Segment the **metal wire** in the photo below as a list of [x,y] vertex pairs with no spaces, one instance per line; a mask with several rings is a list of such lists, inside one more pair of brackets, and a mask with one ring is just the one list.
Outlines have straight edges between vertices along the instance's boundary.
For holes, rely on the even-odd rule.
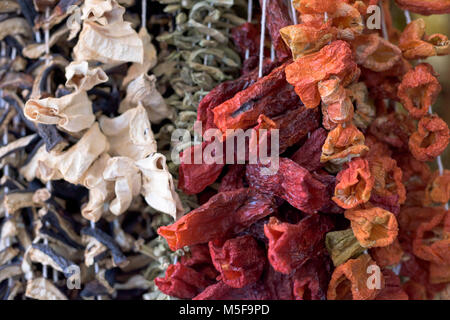
[[[253,1],[251,0],[248,1],[247,14],[247,22],[251,23],[252,17]],[[248,59],[249,57],[249,48],[247,48],[245,52],[245,59]]]
[[258,77],[261,78],[263,74],[263,70],[264,50],[265,33],[266,15],[266,0],[263,0],[262,8],[261,27],[260,43],[259,58],[259,64]]

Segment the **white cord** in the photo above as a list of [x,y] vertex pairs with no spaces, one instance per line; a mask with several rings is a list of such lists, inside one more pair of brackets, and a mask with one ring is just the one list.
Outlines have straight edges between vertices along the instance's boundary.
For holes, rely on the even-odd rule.
[[[247,22],[249,22],[250,23],[252,19],[252,15],[253,1],[251,0],[248,1],[247,16]],[[249,48],[247,48],[245,52],[245,59],[248,59],[249,57]]]
[[385,18],[384,9],[382,3],[381,5],[379,4],[380,5],[381,23],[383,37],[385,40],[389,40]]
[[266,0],[263,0],[262,8],[261,27],[260,43],[259,62],[259,68],[258,76],[260,79],[263,75],[263,69],[264,49],[265,33],[266,13]]
[[146,28],[147,18],[147,0],[142,0],[142,4],[141,21],[141,28]]
[[290,7],[291,11],[294,24],[295,25],[299,24],[298,23],[297,14],[293,4],[293,0],[288,0],[290,4]]

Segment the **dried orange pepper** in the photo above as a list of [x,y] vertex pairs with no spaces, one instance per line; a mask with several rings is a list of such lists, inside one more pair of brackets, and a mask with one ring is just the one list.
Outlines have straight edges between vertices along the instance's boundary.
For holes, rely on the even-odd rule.
[[347,93],[347,92],[341,84],[339,79],[335,77],[332,77],[328,80],[323,80],[318,83],[318,88],[322,103],[323,123],[325,128],[328,129],[334,128],[339,123],[345,123],[352,120],[354,110],[353,105]]
[[347,93],[353,104],[355,108],[353,118],[353,122],[358,128],[365,129],[369,126],[374,119],[376,114],[374,103],[369,98],[369,93],[366,85],[362,82],[358,82],[349,86],[347,89]]
[[424,15],[450,13],[450,0],[395,0],[398,5],[401,9],[407,10]]
[[387,246],[383,247],[377,247],[370,249],[370,253],[378,265],[383,268],[389,266],[399,263],[403,255],[403,251],[397,238],[394,242]]
[[374,247],[381,247],[389,245],[396,239],[398,232],[398,225],[395,216],[390,212],[378,207],[374,207],[367,209],[354,209],[345,211],[345,217],[351,221],[351,226],[355,236],[361,245],[361,246],[369,248]]
[[[376,264],[368,254],[363,254],[355,259],[351,259],[337,267],[334,271],[328,287],[327,298],[329,300],[373,300],[379,292],[376,288],[370,289],[367,284],[368,279],[370,275],[367,271],[368,271],[369,266],[376,266]],[[384,278],[380,272],[380,283],[382,289],[384,286]]]
[[421,63],[414,68],[414,69],[407,72],[398,88],[398,96],[404,107],[408,110],[412,117],[419,119],[428,113],[429,107],[433,105],[441,89],[441,87],[436,77],[436,74],[433,69],[432,66],[426,63]]
[[402,182],[402,171],[397,165],[396,161],[390,157],[384,156],[379,156],[370,159],[370,169],[375,181],[374,186],[374,191],[378,194],[382,196],[389,196],[394,194],[398,195],[398,203],[403,204],[406,199],[406,190]]
[[336,38],[335,30],[331,28],[331,20],[324,23],[322,18],[319,20],[314,20],[307,24],[303,23],[301,24],[288,26],[279,30],[282,38],[291,51],[293,59],[295,60],[305,55],[319,51],[323,47]]
[[440,55],[446,55],[450,53],[450,43],[446,35],[439,34],[435,34],[428,36],[425,35],[425,21],[421,18],[414,20],[408,24],[402,33],[399,40],[399,47],[402,51],[405,58],[410,60],[417,59],[422,59],[433,56]]
[[296,10],[303,14],[313,14],[322,13],[322,14],[326,12],[331,13],[336,11],[338,3],[344,0],[335,1],[337,0],[293,0],[293,4]]
[[360,158],[356,158],[351,161],[346,169],[341,171],[337,176],[338,182],[336,186],[333,201],[337,203],[341,208],[348,209],[354,208],[360,204],[369,201],[372,188],[374,184],[374,178],[371,174],[368,161]]
[[360,131],[352,124],[345,127],[343,125],[339,124],[336,128],[330,131],[322,148],[321,162],[326,162],[328,161],[334,164],[341,164],[355,157],[358,157],[364,154],[368,151],[368,147],[364,145],[365,138],[361,131]]
[[409,147],[412,154],[418,161],[430,161],[442,153],[448,144],[450,135],[448,126],[442,119],[435,115],[426,115],[419,122],[417,131],[412,134],[409,140]]
[[317,83],[322,80],[326,80],[333,76],[335,76],[341,80],[342,86],[346,86],[358,78],[360,71],[355,62],[349,45],[344,41],[338,40],[322,48],[319,52],[307,55],[300,58],[286,67],[286,80],[295,87],[295,91],[299,96],[301,100],[307,108],[316,108],[320,103],[320,95],[317,87]]
[[440,204],[445,204],[449,202],[450,198],[450,170],[444,170],[442,176],[439,172],[435,172],[428,185],[426,189],[426,196],[424,204],[428,205],[433,203]]
[[431,219],[424,221],[418,225],[413,244],[413,253],[421,259],[442,265],[450,265],[450,216],[448,211],[443,212],[445,213],[430,217]]
[[382,38],[376,33],[370,34],[363,34],[356,37],[351,43],[356,58],[356,62],[364,67],[373,71],[380,72],[390,69],[400,61],[401,57],[401,51],[397,46]]

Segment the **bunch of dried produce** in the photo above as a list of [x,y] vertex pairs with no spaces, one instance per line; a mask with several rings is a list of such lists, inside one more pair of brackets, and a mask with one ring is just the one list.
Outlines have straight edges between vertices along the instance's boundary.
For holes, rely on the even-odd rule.
[[[234,48],[231,38],[231,30],[245,22],[239,13],[245,12],[246,2],[237,0],[225,1],[177,1],[157,0],[160,4],[165,5],[163,11],[173,17],[169,29],[159,34],[156,38],[161,49],[158,55],[158,63],[153,70],[158,79],[157,88],[165,98],[166,104],[174,109],[172,120],[174,122],[162,126],[157,136],[161,140],[159,148],[167,157],[171,173],[176,177],[178,170],[177,164],[171,161],[171,151],[174,145],[171,139],[172,133],[178,129],[188,129],[193,136],[195,122],[200,101],[215,87],[220,83],[237,77],[241,68],[241,58]],[[189,147],[190,143],[177,146],[179,152]]]
[[155,28],[146,17],[150,11],[155,16],[168,17],[157,4],[145,1],[97,0],[19,1],[0,6],[1,16],[1,125],[3,143],[0,148],[1,166],[3,170],[0,245],[0,294],[3,299],[113,299],[168,298],[153,285],[153,279],[162,274],[167,266],[177,260],[179,253],[171,253],[156,233],[157,228],[181,217],[193,204],[181,202],[164,155],[158,152],[154,130],[174,119],[174,110],[165,101],[157,87],[157,80],[152,70],[157,62],[157,51],[147,27]]
[[[389,1],[380,2],[383,20],[381,30],[367,29],[365,22],[370,16],[368,7],[378,1],[294,0],[291,15],[289,4],[276,0],[261,0],[261,31],[247,22],[233,31],[238,49],[244,56],[242,74],[239,78],[222,83],[208,93],[200,102],[197,118],[203,129],[215,129],[214,139],[210,135],[180,154],[179,187],[185,194],[197,194],[201,205],[170,225],[157,229],[172,250],[185,250],[183,258],[167,268],[165,275],[154,282],[164,294],[183,299],[329,299],[334,300],[447,299],[450,286],[449,225],[447,171],[443,170],[440,155],[448,145],[450,136],[447,124],[430,110],[441,88],[431,65],[413,59],[448,54],[448,39],[443,34],[425,36],[423,20],[409,21],[403,33],[392,26]],[[401,7],[423,13],[449,13],[444,1],[398,1]],[[213,146],[218,140],[224,144],[237,138],[231,131],[252,129],[248,142],[231,149]],[[275,132],[267,129],[277,129],[278,146],[271,144],[272,158],[253,162],[251,156],[260,151],[262,141],[268,143],[276,139]],[[266,27],[272,43],[272,61],[262,59],[271,50],[265,40]],[[438,160],[439,170],[432,174],[426,162]],[[210,157],[233,160],[235,164],[211,161]],[[192,163],[196,155],[200,155],[200,162]]]

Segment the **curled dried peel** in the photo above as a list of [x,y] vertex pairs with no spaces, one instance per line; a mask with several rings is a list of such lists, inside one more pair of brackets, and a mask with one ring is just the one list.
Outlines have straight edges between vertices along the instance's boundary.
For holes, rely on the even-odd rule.
[[172,109],[167,104],[156,87],[156,77],[153,75],[149,76],[146,74],[142,74],[135,78],[128,84],[125,98],[121,102],[119,108],[119,113],[123,113],[141,104],[147,112],[148,119],[153,123],[159,124],[164,119],[173,119],[174,115]]
[[374,247],[381,247],[389,245],[396,239],[398,232],[398,226],[396,218],[391,212],[377,207],[375,207],[368,209],[363,209],[345,210],[345,217],[351,221],[351,226],[355,236],[363,247],[369,248]]
[[103,177],[103,173],[105,170],[111,157],[107,153],[103,153],[91,166],[86,172],[82,179],[81,184],[89,190],[89,201],[82,208],[81,212],[83,217],[91,221],[97,222],[101,217],[104,210],[104,205],[107,201],[111,200],[114,194],[114,183],[111,181],[106,181]]
[[285,70],[286,74],[286,80],[295,87],[295,90],[307,108],[314,108],[318,106],[320,102],[320,95],[317,87],[317,83],[322,80],[326,80],[333,76],[341,80],[341,84],[345,87],[359,77],[360,71],[355,62],[349,45],[345,41],[338,40],[324,47],[318,52],[304,56],[287,66]]
[[128,85],[132,81],[143,75],[147,74],[147,72],[155,66],[157,62],[157,54],[156,50],[154,46],[151,42],[152,38],[149,34],[146,28],[141,28],[138,35],[142,41],[143,45],[144,51],[143,63],[133,63],[129,68],[126,76],[123,80],[122,85],[124,87]]
[[135,165],[133,160],[126,157],[114,157],[108,160],[106,169],[103,171],[103,176],[106,181],[114,181],[114,189],[115,197],[111,202],[109,206],[110,211],[115,215],[119,215],[126,211],[130,205],[133,198],[137,196],[141,189],[141,176],[139,170]]
[[144,51],[142,41],[129,22],[116,22],[103,26],[91,21],[87,20],[83,22],[83,28],[79,36],[78,42],[74,49],[75,60],[80,61],[97,61],[105,63],[134,62],[143,64],[144,60]]
[[441,34],[435,34],[428,36],[425,35],[425,21],[421,18],[414,20],[407,25],[401,35],[399,42],[399,48],[403,51],[403,56],[407,59],[422,59],[433,56],[440,55],[445,55],[450,53],[450,43],[447,37]]
[[147,157],[157,149],[156,143],[146,111],[141,104],[130,110],[115,118],[110,118],[102,115],[99,120],[100,128],[107,138],[110,145],[109,153],[113,156],[121,156],[128,157],[134,160],[139,160]]
[[364,31],[364,24],[363,17],[356,6],[346,3],[343,1],[337,1],[337,10],[330,14],[330,18],[332,22],[332,25],[335,29],[337,34],[337,38],[348,41],[352,40]]
[[92,110],[92,104],[85,91],[76,91],[76,92],[57,98],[31,99],[26,102],[24,110],[25,116],[30,120],[38,123],[47,124],[55,124],[64,129],[70,132],[78,132],[91,127],[95,120],[95,117]]
[[141,193],[149,205],[155,209],[168,214],[172,216],[176,221],[183,215],[184,210],[179,197],[175,190],[173,180],[166,163],[166,159],[164,155],[158,153],[154,153],[146,158],[139,160],[135,163],[142,175],[142,186]]
[[373,71],[380,72],[389,70],[400,61],[402,55],[401,51],[397,46],[382,38],[376,33],[366,34],[357,36],[351,43],[354,51],[355,52],[356,62],[364,67]]
[[67,66],[65,70],[66,82],[66,87],[71,87],[78,91],[79,90],[87,91],[91,89],[98,84],[106,82],[108,79],[108,77],[102,68],[98,67],[94,68],[90,68],[88,63],[85,61],[78,62],[74,61]]
[[336,128],[329,132],[326,140],[322,148],[321,162],[330,162],[333,164],[342,164],[355,157],[361,156],[368,151],[368,147],[364,145],[365,137],[352,123],[344,128],[340,123]]
[[408,110],[412,117],[418,119],[426,115],[429,109],[434,103],[441,89],[441,87],[432,66],[426,63],[422,63],[406,73],[403,78],[401,83],[398,88],[398,96],[404,107]]
[[449,129],[445,121],[435,115],[426,115],[419,122],[417,131],[410,136],[409,143],[409,147],[412,154],[418,161],[430,161],[442,153],[447,146],[449,141],[450,135]]
[[29,163],[21,168],[20,172],[26,179],[30,181],[36,177],[40,179],[44,182],[51,180],[63,179],[74,184],[79,184],[84,175],[91,165],[100,155],[108,150],[109,146],[106,138],[101,132],[96,121],[92,126],[81,138],[75,145],[64,151],[56,151],[47,152],[44,146],[40,147]]
[[[334,271],[328,287],[327,298],[329,300],[374,300],[379,291],[376,288],[370,289],[368,285],[368,279],[371,273],[367,271],[372,265],[376,270],[377,265],[368,254],[363,254],[357,258],[348,260],[347,262],[338,266]],[[384,278],[380,272],[380,287],[384,288]]]
[[340,172],[337,177],[338,183],[335,188],[333,200],[335,202],[341,207],[345,209],[349,209],[354,208],[358,205],[369,201],[372,188],[374,184],[374,178],[371,174],[368,161],[360,158],[352,160],[348,165],[348,168]]
[[124,19],[122,17],[125,12],[124,8],[118,4],[116,0],[85,0],[82,9],[82,13],[81,20],[87,20],[94,21],[103,25],[106,25],[115,21]]

